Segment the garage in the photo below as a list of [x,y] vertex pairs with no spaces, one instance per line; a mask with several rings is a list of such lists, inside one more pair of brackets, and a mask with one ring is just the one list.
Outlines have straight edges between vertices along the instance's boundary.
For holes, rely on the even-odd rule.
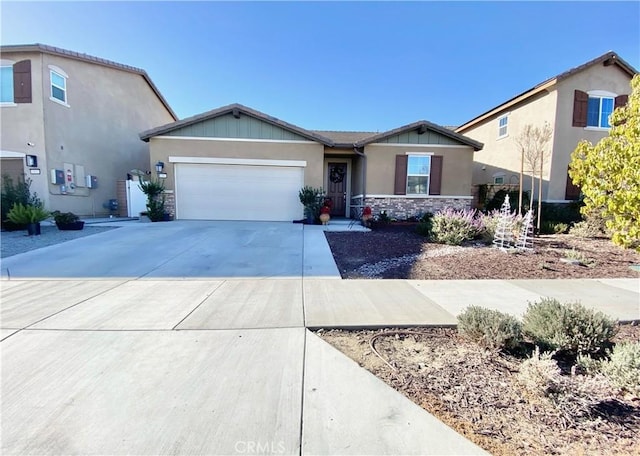
[[208,160],[193,160],[201,163],[175,163],[175,188],[176,218],[196,220],[244,220],[267,221],[290,221],[302,218],[303,210],[298,198],[298,192],[304,184],[304,161],[267,160],[210,159]]

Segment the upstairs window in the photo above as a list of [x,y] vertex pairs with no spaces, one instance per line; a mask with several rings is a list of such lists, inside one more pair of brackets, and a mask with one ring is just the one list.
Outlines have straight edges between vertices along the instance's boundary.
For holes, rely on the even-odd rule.
[[609,117],[613,111],[614,107],[614,97],[606,97],[588,96],[587,121],[587,126],[591,127],[610,128]]
[[26,60],[15,62],[3,59],[0,62],[0,105],[14,106],[17,104],[32,102],[31,69],[31,60]]
[[508,132],[508,114],[499,118],[498,121],[499,126],[498,133],[498,138],[501,138],[507,136]]
[[0,103],[14,103],[14,90],[13,69],[13,65],[5,65],[3,64],[0,68]]
[[66,104],[66,77],[60,74],[55,71],[51,70],[50,72],[51,78],[51,97],[61,102]]
[[628,95],[617,95],[608,91],[598,90],[594,90],[587,92],[583,92],[579,90],[575,90],[574,94],[573,121],[572,126],[577,127],[600,128],[610,128],[609,117],[615,109],[622,107],[628,102]]

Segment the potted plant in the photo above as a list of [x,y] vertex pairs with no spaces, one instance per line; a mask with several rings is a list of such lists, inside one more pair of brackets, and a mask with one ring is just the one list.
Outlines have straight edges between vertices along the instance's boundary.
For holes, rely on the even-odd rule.
[[323,195],[323,191],[322,188],[314,188],[310,186],[304,186],[299,192],[299,199],[304,207],[304,212],[307,224],[314,224],[319,215],[321,206],[320,202]]
[[54,211],[52,214],[54,218],[55,223],[59,230],[82,230],[84,226],[85,221],[80,221],[78,216],[72,212],[62,213],[59,211]]
[[40,235],[41,231],[40,222],[46,219],[51,215],[39,205],[25,205],[21,203],[15,203],[7,215],[8,220],[19,225],[27,225],[27,230],[29,235]]
[[325,198],[322,204],[320,211],[319,219],[323,225],[327,225],[330,219],[330,215],[332,208],[332,202],[331,198]]

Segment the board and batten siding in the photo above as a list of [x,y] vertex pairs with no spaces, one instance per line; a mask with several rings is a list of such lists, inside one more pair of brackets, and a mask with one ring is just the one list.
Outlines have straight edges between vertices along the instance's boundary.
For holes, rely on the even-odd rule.
[[269,123],[243,114],[240,118],[235,118],[231,113],[222,116],[206,120],[182,127],[165,134],[171,136],[204,137],[247,139],[284,140],[307,141],[311,141],[302,136],[278,126]]
[[460,145],[460,142],[432,130],[427,130],[424,134],[419,134],[415,131],[410,131],[389,137],[383,140],[377,141],[377,143],[398,144],[418,144],[455,145]]

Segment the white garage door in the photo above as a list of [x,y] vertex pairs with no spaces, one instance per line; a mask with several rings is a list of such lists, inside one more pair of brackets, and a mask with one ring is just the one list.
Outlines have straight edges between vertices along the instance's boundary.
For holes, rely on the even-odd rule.
[[223,220],[291,221],[303,217],[303,209],[298,198],[298,193],[304,182],[304,168],[292,166],[276,166],[221,164],[193,164],[177,163],[175,167],[176,179],[176,215],[178,219]]

